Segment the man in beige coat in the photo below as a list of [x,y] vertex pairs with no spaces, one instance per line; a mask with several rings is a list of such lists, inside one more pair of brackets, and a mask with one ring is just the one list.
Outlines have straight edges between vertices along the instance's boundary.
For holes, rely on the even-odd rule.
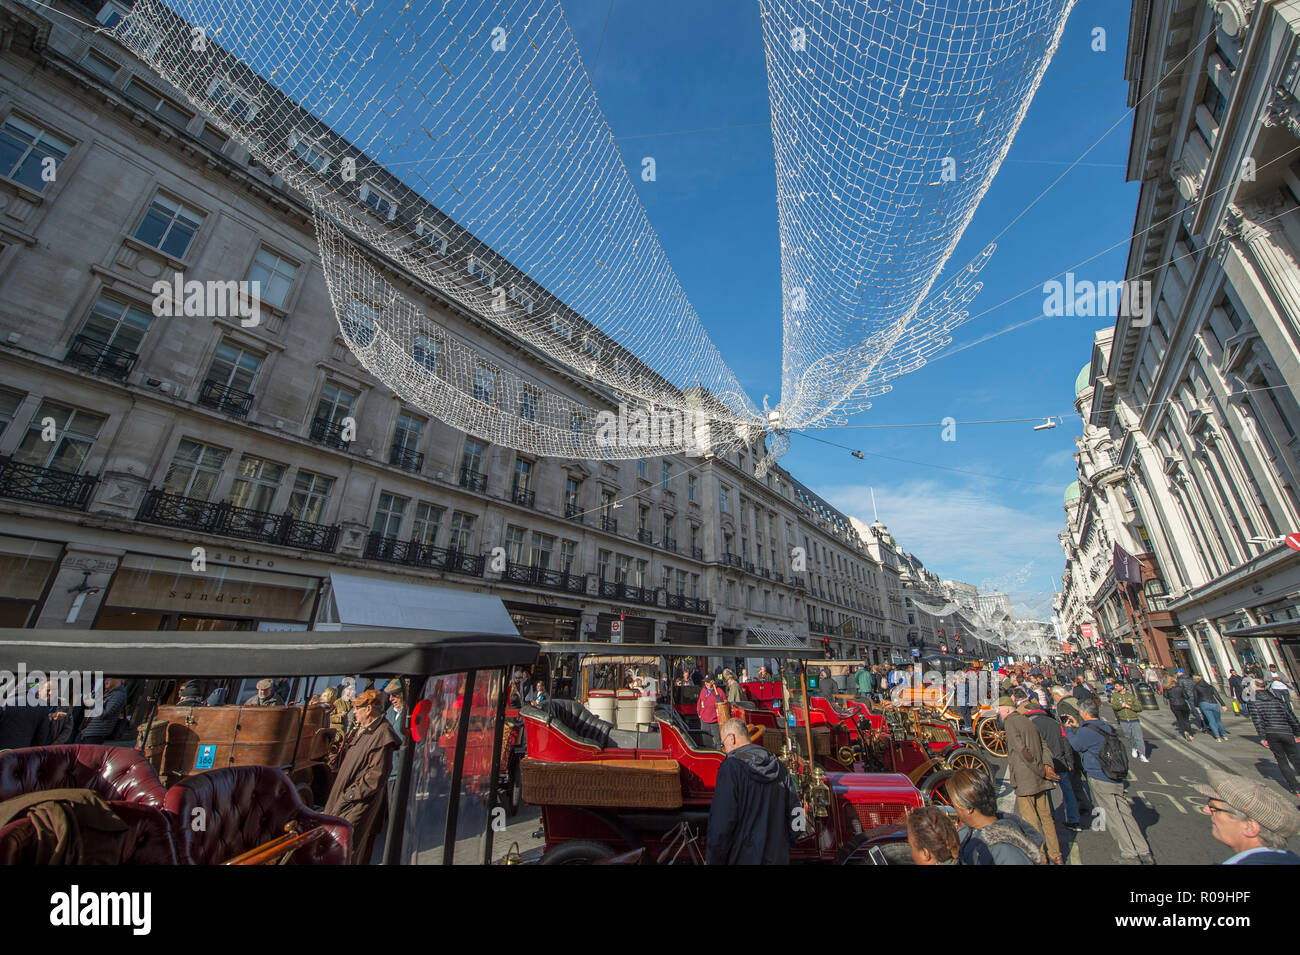
[[1018,812],[1024,820],[1032,825],[1044,836],[1049,860],[1054,864],[1062,864],[1063,860],[1054,820],[1051,813],[1050,792],[1054,789],[1052,759],[1036,726],[1021,710],[1028,702],[1028,695],[1018,688],[1012,695],[999,697],[998,713],[1005,730],[1010,780],[1017,797]]

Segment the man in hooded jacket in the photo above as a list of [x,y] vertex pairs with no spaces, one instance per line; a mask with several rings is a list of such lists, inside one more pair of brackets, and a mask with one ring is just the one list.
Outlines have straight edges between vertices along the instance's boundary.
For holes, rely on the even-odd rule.
[[800,802],[789,772],[776,756],[763,747],[750,743],[747,729],[743,721],[730,718],[721,728],[722,745],[727,755],[719,769],[709,817],[706,860],[708,865],[784,865],[789,863],[790,848],[804,832]]

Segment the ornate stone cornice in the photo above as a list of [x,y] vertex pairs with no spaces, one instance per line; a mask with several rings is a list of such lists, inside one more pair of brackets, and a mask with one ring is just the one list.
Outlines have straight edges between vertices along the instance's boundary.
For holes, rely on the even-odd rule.
[[[1262,118],[1263,125],[1267,127],[1282,126],[1289,130],[1293,135],[1300,137],[1300,102],[1285,89],[1277,88],[1273,93],[1264,111]],[[1293,64],[1299,61],[1293,60]]]

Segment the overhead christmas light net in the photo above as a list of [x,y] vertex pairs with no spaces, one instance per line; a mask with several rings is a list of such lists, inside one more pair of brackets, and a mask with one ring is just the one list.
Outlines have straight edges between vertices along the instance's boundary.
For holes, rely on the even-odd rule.
[[[314,211],[324,272],[343,338],[362,364],[403,398],[463,431],[536,454],[599,459],[732,449],[768,433],[773,452],[785,450],[789,429],[826,426],[888,388],[888,379],[918,368],[966,315],[987,252],[938,290],[933,286],[1007,149],[1054,47],[1070,5],[1065,0],[932,4],[760,3],[768,61],[782,246],[784,314],[782,403],[774,410],[756,407],[713,344],[658,241],[603,115],[558,0],[347,2],[328,0],[140,0],[113,32],[267,169],[304,197]],[[559,363],[568,380],[520,373],[512,347],[465,324],[483,325]],[[464,310],[454,321],[429,305],[421,283]]]

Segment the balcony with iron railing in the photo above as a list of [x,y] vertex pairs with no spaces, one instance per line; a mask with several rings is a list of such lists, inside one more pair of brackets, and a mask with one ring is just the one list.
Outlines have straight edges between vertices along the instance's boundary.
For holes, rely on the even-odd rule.
[[665,593],[665,606],[669,609],[695,613],[712,615],[711,602],[706,599],[689,596],[683,594]]
[[585,513],[579,504],[569,500],[565,505],[565,518],[580,523],[585,523]]
[[577,594],[586,593],[588,575],[551,570],[547,568],[508,561],[502,580],[534,586],[539,588]]
[[138,353],[131,352],[111,345],[86,335],[78,334],[74,338],[65,357],[65,363],[96,375],[123,381],[128,377],[139,357]]
[[783,572],[777,571],[773,571],[772,576],[774,580],[778,583],[785,583],[785,576]]
[[637,530],[636,538],[639,542],[651,545],[655,544],[654,543],[652,532],[647,528],[642,527]]
[[399,444],[395,444],[390,447],[389,464],[416,473],[422,470],[425,454],[421,452],[406,448]]
[[608,516],[603,516],[601,520],[601,529],[607,533],[616,534],[618,531],[618,525],[617,520]]
[[177,495],[158,488],[150,488],[136,517],[139,521],[189,530],[327,553],[335,552],[340,527],[303,521],[290,516],[240,507],[224,501],[212,502]]
[[97,477],[16,462],[10,456],[2,456],[0,460],[0,497],[8,498],[84,511],[98,481]]
[[691,547],[691,556],[693,559],[702,561],[704,558],[704,552],[702,548],[696,547]]
[[805,578],[797,575],[792,575],[791,581],[793,586],[802,589],[806,589],[807,586]]
[[765,578],[770,578],[771,574],[768,568],[764,566],[758,566],[757,573],[761,576]]
[[459,485],[471,491],[482,493],[486,492],[487,478],[486,474],[474,471],[464,465],[459,472]]
[[415,540],[402,540],[372,532],[368,536],[364,554],[367,558],[411,566],[477,577],[483,577],[486,557],[452,549],[437,547]]
[[313,419],[310,431],[311,439],[326,446],[341,450],[347,450],[349,442],[345,436],[345,426],[341,424],[335,424],[327,417],[318,417]]
[[677,549],[677,542],[675,538],[666,536],[661,540],[661,547],[665,550],[676,553]]
[[535,501],[535,492],[517,482],[512,485],[511,496],[511,500],[514,504],[530,508],[534,507]]
[[637,587],[623,582],[600,580],[599,595],[604,598],[621,600],[645,605],[654,606],[658,603],[657,590],[649,588]]
[[743,568],[744,562],[740,556],[726,551],[724,554],[723,562],[728,565],[738,568]]
[[250,409],[254,394],[209,379],[204,381],[198,394],[197,403],[234,417],[246,417]]

